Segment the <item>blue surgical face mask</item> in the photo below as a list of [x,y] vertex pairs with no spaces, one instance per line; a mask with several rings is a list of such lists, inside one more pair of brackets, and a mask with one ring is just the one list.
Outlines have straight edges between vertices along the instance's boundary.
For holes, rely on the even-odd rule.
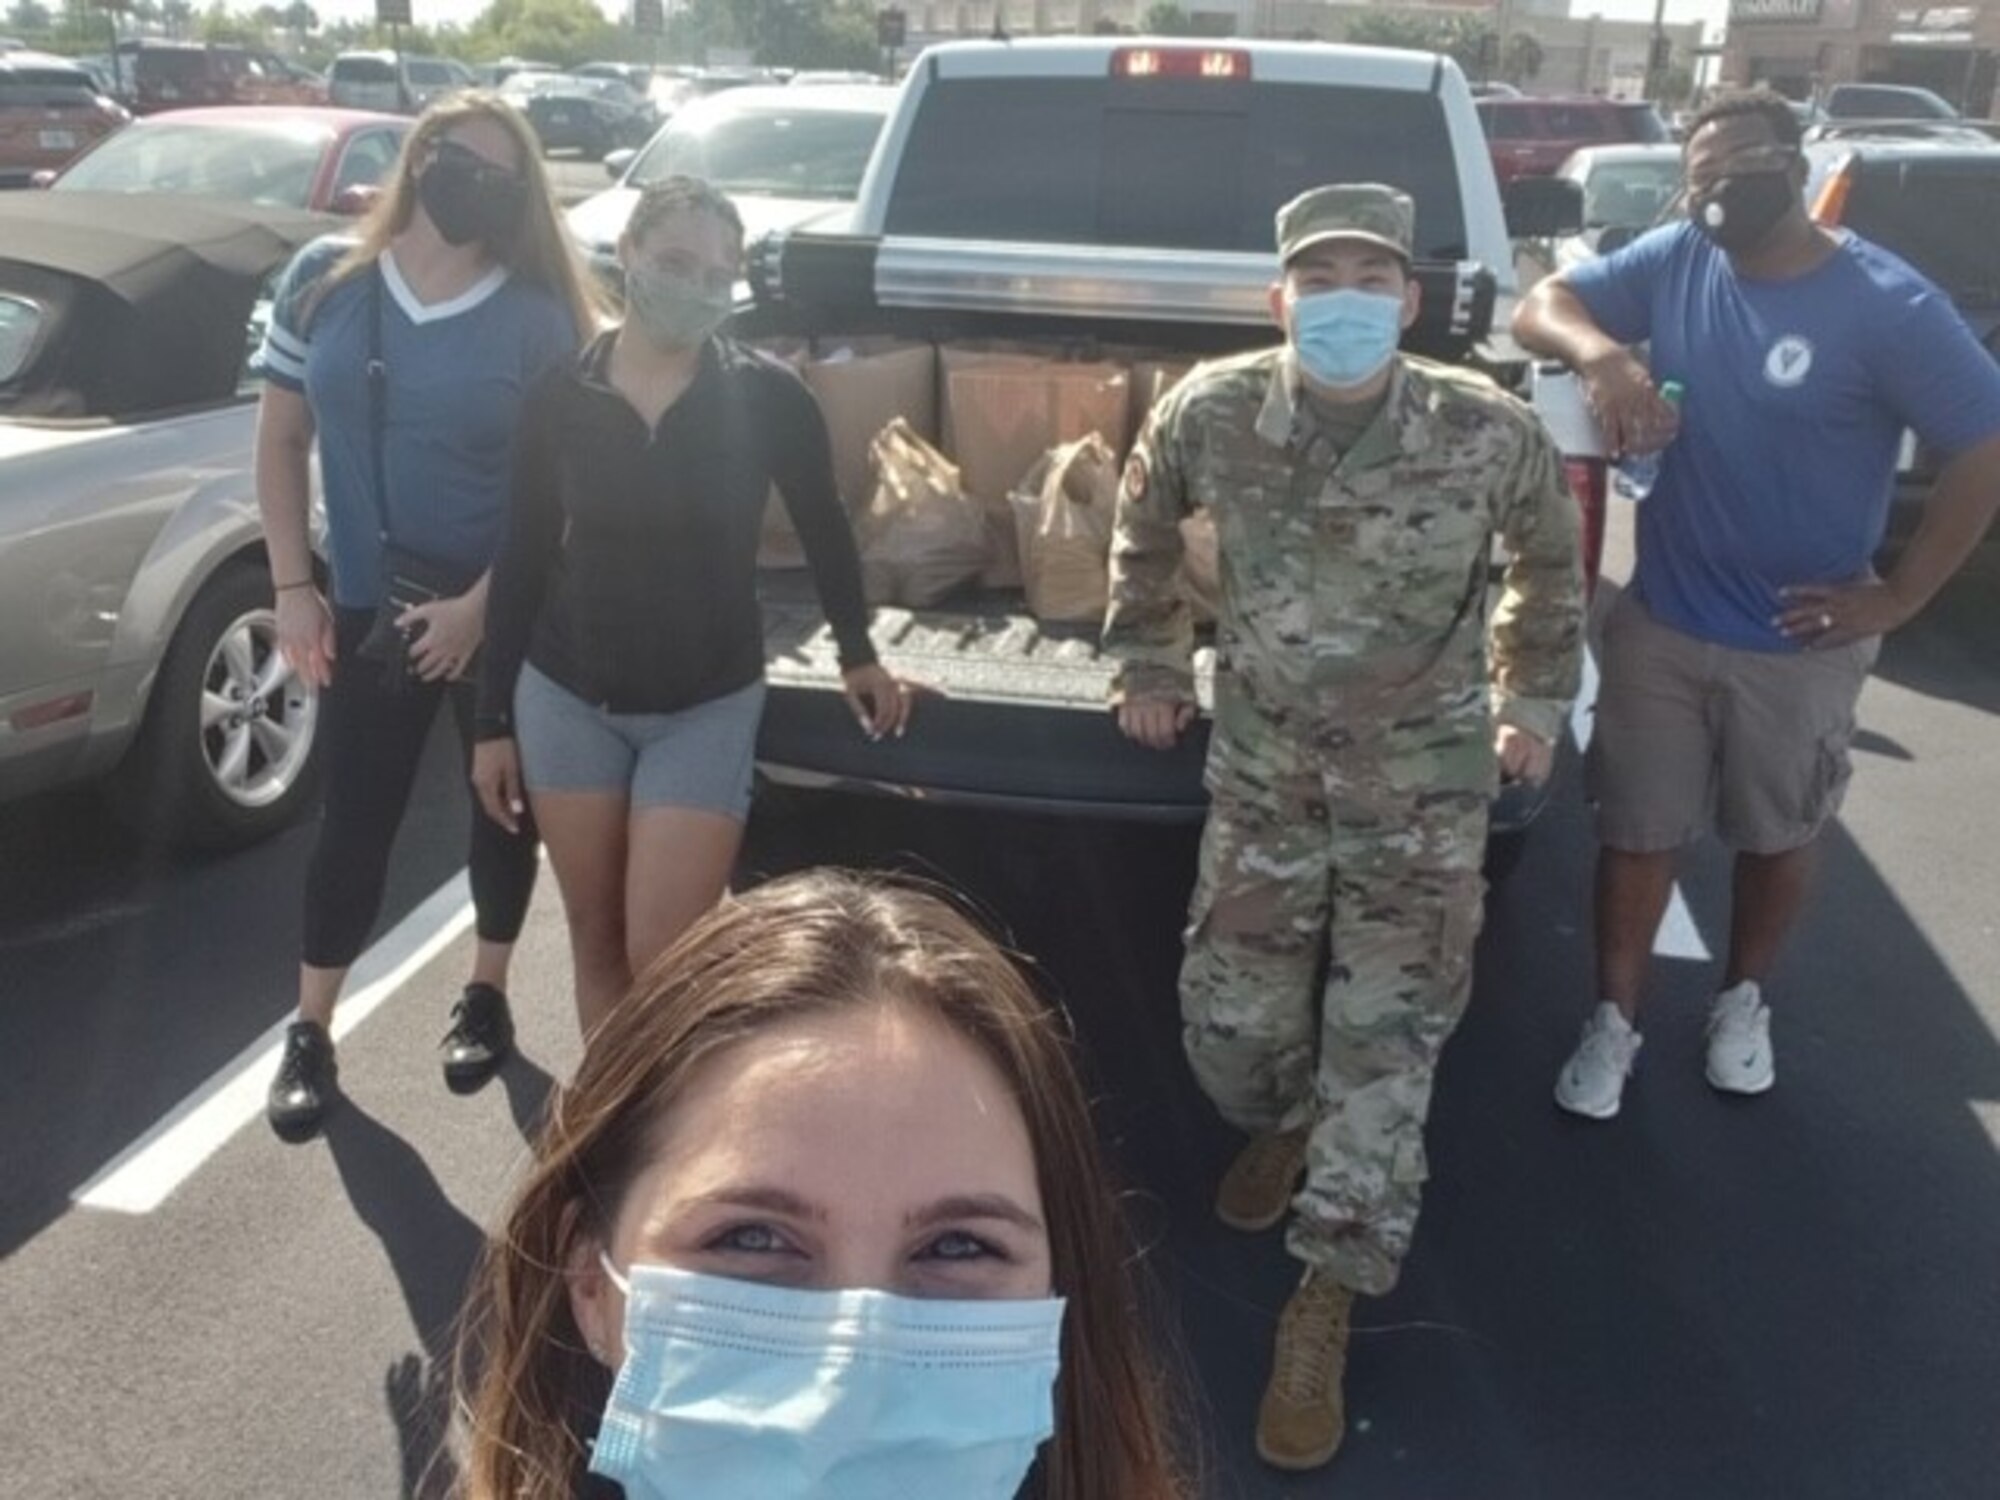
[[626,1294],[625,1352],[592,1454],[590,1470],[620,1483],[628,1499],[880,1500],[884,1496],[1014,1500],[1041,1445],[1051,1435],[1064,1303],[1061,1299],[980,1301],[911,1299],[871,1290],[812,1291],[708,1276],[639,1263],[623,1278],[606,1258],[605,1269]]
[[1302,367],[1313,380],[1333,388],[1360,385],[1381,371],[1395,353],[1400,340],[1404,303],[1402,297],[1348,288],[1300,295],[1293,304],[1293,343]]

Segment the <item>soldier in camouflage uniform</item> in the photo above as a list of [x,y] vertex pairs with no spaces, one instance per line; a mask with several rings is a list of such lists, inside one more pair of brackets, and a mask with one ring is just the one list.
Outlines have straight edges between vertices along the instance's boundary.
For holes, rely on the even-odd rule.
[[[1283,278],[1271,294],[1285,346],[1201,366],[1155,408],[1125,474],[1116,523],[1106,646],[1120,661],[1116,709],[1126,734],[1168,748],[1192,718],[1191,617],[1177,585],[1183,516],[1205,504],[1218,524],[1221,594],[1206,824],[1180,987],[1187,1051],[1199,1081],[1227,1120],[1254,1136],[1219,1189],[1217,1213],[1236,1228],[1267,1229],[1292,1212],[1287,1248],[1308,1268],[1280,1321],[1272,1377],[1259,1412],[1258,1449],[1269,1463],[1302,1470],[1328,1461],[1345,1432],[1341,1383],[1351,1296],[1388,1292],[1412,1237],[1426,1168],[1422,1137],[1436,1061],[1469,996],[1471,949],[1481,921],[1487,808],[1500,775],[1545,778],[1579,677],[1583,604],[1576,509],[1551,442],[1528,409],[1480,376],[1395,352],[1417,309],[1411,199],[1388,187],[1344,184],[1306,192],[1277,216]],[[1491,541],[1498,535],[1510,556],[1489,647],[1486,598]]]

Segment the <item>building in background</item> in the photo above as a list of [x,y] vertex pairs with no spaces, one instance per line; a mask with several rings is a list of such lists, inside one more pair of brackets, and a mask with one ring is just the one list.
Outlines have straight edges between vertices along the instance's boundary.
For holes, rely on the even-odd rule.
[[1876,82],[1920,86],[1940,95],[1971,117],[1992,115],[2000,49],[2000,4],[1919,5],[1900,0],[1732,0],[1724,62],[1724,78],[1734,84],[1766,83],[1796,99],[1813,98],[1839,82]]
[[[1355,21],[1368,16],[1392,16],[1490,25],[1505,41],[1520,34],[1533,39],[1541,63],[1531,76],[1514,78],[1524,91],[1539,94],[1597,94],[1635,98],[1643,96],[1653,28],[1647,21],[1610,20],[1590,13],[1591,0],[1432,0],[1428,3],[1372,3],[1368,0],[1171,0],[1199,35],[1344,40]],[[1151,0],[903,0],[913,44],[992,34],[997,19],[1012,36],[1088,33],[1104,25],[1139,32],[1156,6]],[[1703,40],[1701,22],[1665,26],[1674,66],[1696,74]]]

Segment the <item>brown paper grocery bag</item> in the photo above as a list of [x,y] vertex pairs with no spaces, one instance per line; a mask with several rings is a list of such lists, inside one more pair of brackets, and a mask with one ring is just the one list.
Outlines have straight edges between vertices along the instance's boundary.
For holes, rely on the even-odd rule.
[[[872,337],[818,341],[810,350],[796,340],[773,340],[761,346],[795,363],[818,402],[829,431],[836,488],[851,517],[869,502],[873,484],[870,454],[873,441],[895,418],[905,419],[914,434],[928,443],[936,441],[937,427],[936,353],[932,345]],[[765,511],[757,564],[768,569],[804,567],[806,560],[787,511],[774,489]]]
[[1131,394],[1128,435],[1122,452],[1128,452],[1143,431],[1146,420],[1153,407],[1170,392],[1193,367],[1193,363],[1188,361],[1147,360],[1134,362],[1130,368]]
[[1103,436],[1093,433],[1078,441],[1050,451],[1029,475],[1027,483],[1010,497],[1016,523],[1019,561],[1029,608],[1038,619],[1050,622],[1103,622],[1108,598],[1109,552],[1121,473],[1117,456]]
[[987,559],[986,525],[982,508],[962,492],[956,468],[898,417],[875,440],[873,455],[875,489],[856,526],[866,595],[871,603],[923,607],[978,578]]
[[995,553],[983,581],[993,587],[1013,587],[1021,582],[1009,496],[1047,451],[1095,432],[1115,439],[1129,422],[1129,376],[1122,365],[987,356],[968,362],[947,351],[944,368],[945,410],[952,456],[959,466],[965,491],[986,506]]

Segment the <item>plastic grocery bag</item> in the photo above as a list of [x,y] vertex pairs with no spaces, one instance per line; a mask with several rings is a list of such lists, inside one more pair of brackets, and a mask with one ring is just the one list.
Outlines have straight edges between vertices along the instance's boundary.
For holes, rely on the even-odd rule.
[[872,494],[857,526],[865,589],[870,603],[924,607],[978,578],[988,557],[986,517],[980,505],[962,492],[958,469],[913,431],[909,423],[898,417],[879,433],[870,450],[876,480]]
[[1015,517],[1018,557],[1029,608],[1038,619],[1054,622],[1102,622],[1108,599],[1110,546],[1120,477],[1117,455],[1102,435],[1095,433],[1048,451],[1009,500]]

